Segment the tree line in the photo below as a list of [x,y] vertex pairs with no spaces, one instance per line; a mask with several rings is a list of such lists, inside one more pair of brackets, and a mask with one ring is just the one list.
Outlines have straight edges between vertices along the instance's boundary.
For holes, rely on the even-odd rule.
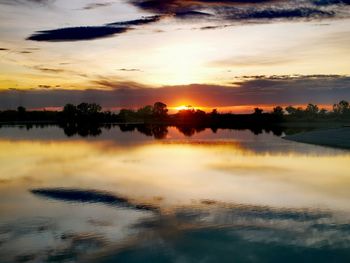
[[284,108],[280,106],[275,106],[271,112],[266,112],[262,109],[257,107],[249,114],[220,113],[215,109],[208,113],[199,109],[195,109],[189,106],[187,109],[181,110],[174,114],[169,114],[166,103],[157,102],[152,105],[147,105],[136,110],[130,109],[122,109],[117,113],[109,111],[103,111],[101,106],[95,103],[81,103],[77,105],[70,104],[66,104],[61,111],[27,111],[24,107],[20,106],[15,110],[0,111],[0,122],[4,123],[9,122],[35,122],[58,123],[66,127],[71,127],[94,124],[113,123],[154,123],[171,125],[175,124],[214,125],[234,125],[259,124],[269,124],[278,122],[299,121],[313,121],[332,120],[337,121],[350,120],[350,107],[349,102],[343,100],[333,105],[333,109],[329,111],[314,104],[308,104],[305,108],[290,106]]

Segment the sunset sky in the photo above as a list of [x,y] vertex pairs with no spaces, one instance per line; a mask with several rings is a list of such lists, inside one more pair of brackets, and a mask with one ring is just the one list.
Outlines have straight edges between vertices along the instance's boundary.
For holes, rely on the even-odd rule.
[[67,103],[96,102],[108,109],[117,109],[121,107],[138,107],[160,100],[172,107],[189,104],[206,108],[231,109],[241,111],[256,105],[267,106],[274,105],[301,105],[311,102],[323,105],[332,104],[342,99],[350,100],[350,0],[240,0],[87,0],[0,0],[0,109],[16,108],[20,104],[30,109],[60,107]]

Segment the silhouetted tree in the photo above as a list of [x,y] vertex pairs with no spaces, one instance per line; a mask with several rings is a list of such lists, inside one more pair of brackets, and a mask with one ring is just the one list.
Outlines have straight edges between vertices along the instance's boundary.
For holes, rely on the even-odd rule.
[[98,113],[102,110],[102,107],[99,105],[94,103],[88,104],[90,103],[82,103],[78,105],[77,108],[79,112],[79,114],[86,115],[90,115]]
[[167,110],[167,105],[161,102],[156,102],[153,107],[153,112],[156,117],[165,117],[167,116],[168,108]]
[[153,114],[153,106],[149,105],[147,105],[143,107],[138,109],[137,113],[141,115],[144,115],[149,116]]
[[263,113],[263,109],[256,107],[258,108],[254,108],[254,114],[257,115],[261,115]]
[[277,106],[273,108],[273,114],[280,116],[284,115],[284,111],[282,107],[281,106]]
[[17,108],[18,116],[19,120],[24,120],[25,118],[26,112],[26,108],[22,106],[20,106]]
[[326,116],[328,111],[326,109],[322,108],[320,109],[318,114],[322,117],[325,117]]
[[121,109],[119,113],[119,118],[120,116],[121,121],[126,122],[134,121],[135,117],[135,112],[133,110],[127,109]]
[[304,110],[300,107],[296,108],[292,106],[289,106],[285,109],[289,115],[295,117],[299,118],[304,117]]
[[350,114],[350,107],[349,102],[348,102],[344,100],[343,100],[338,103],[333,105],[333,112],[336,114]]
[[204,118],[206,115],[205,111],[198,109],[195,111],[195,114],[197,117]]
[[292,106],[289,106],[285,108],[285,109],[289,115],[294,115],[297,111],[297,109],[296,108]]
[[77,115],[77,109],[75,105],[71,104],[66,104],[63,109],[62,114],[65,120],[70,121],[72,121],[76,119]]
[[213,116],[214,116],[218,115],[218,113],[217,109],[213,109],[211,113],[209,113]]
[[22,106],[21,106],[17,107],[18,114],[19,113],[25,113],[26,112],[26,108]]
[[305,110],[305,113],[310,116],[314,116],[318,114],[319,113],[319,109],[317,105],[313,104],[308,104]]

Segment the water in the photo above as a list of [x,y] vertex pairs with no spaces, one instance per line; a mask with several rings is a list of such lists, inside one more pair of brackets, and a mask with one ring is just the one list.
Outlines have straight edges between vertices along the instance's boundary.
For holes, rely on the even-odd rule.
[[280,137],[281,132],[275,132],[240,130],[219,130],[166,127],[111,127],[92,132],[65,132],[56,125],[42,128],[0,127],[0,262],[277,262],[350,262],[350,152],[341,150],[286,141]]

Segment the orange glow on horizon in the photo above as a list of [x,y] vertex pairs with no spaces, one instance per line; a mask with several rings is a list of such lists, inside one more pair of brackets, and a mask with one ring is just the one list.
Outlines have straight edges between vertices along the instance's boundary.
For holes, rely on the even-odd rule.
[[[273,105],[244,105],[222,106],[216,106],[211,107],[205,106],[197,106],[187,105],[183,104],[185,105],[175,106],[169,106],[168,108],[170,113],[175,113],[181,110],[187,110],[191,109],[198,110],[202,110],[208,113],[215,109],[219,112],[222,113],[246,114],[252,113],[254,112],[254,108],[260,108],[264,110],[264,112],[269,113],[267,112],[272,112],[274,107],[275,107],[279,104]],[[317,104],[319,108],[320,109],[324,108],[328,111],[332,111],[332,109],[333,105],[327,104]],[[295,105],[291,104],[291,106],[295,107],[296,108],[300,107],[304,109],[307,107],[307,104],[303,105]],[[281,104],[278,106],[280,106],[285,109],[286,107],[290,106],[289,104],[287,105]]]
[[200,107],[196,107],[191,105],[179,105],[181,106],[174,107],[170,107],[170,109],[173,109],[178,111],[185,110],[193,110],[191,109],[195,110],[200,109]]
[[[263,109],[265,113],[272,112],[274,107],[278,105],[254,105],[256,104],[248,105],[221,106],[194,106],[186,104],[183,104],[179,106],[171,106],[173,105],[168,106],[169,112],[171,114],[177,113],[178,111],[185,110],[200,110],[204,111],[208,113],[212,112],[215,109],[220,113],[246,114],[253,113],[255,108],[259,108]],[[32,111],[61,111],[64,107],[45,107],[41,108],[27,108],[27,110]],[[103,107],[103,110],[106,110],[114,112],[118,112],[124,108],[128,108],[136,111],[140,107]],[[328,111],[332,111],[334,105],[328,104],[316,104],[320,109],[324,108]],[[290,104],[296,108],[300,107],[304,109],[307,107],[307,104],[303,105],[300,104],[296,105]],[[285,104],[279,104],[284,109],[290,105]]]

